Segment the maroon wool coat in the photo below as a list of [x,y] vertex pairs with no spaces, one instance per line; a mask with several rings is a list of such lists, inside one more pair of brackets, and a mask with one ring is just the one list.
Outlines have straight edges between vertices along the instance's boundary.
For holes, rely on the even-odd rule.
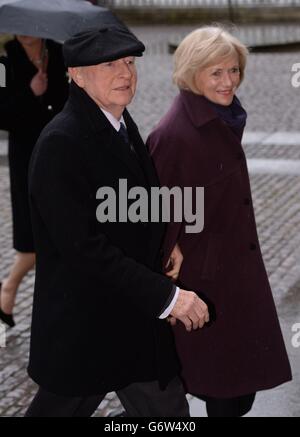
[[161,184],[165,186],[199,186],[205,188],[205,219],[204,230],[199,234],[185,233],[185,223],[171,223],[168,227],[164,248],[166,260],[177,241],[185,257],[177,283],[185,288],[196,291],[208,304],[212,320],[210,324],[202,329],[188,333],[180,322],[174,329],[177,348],[182,366],[182,376],[189,393],[222,398],[234,397],[274,387],[291,379],[291,371],[275,307],[258,240],[246,159],[239,139],[216,114],[205,98],[186,91],[181,91],[169,111],[149,137],[148,144]]

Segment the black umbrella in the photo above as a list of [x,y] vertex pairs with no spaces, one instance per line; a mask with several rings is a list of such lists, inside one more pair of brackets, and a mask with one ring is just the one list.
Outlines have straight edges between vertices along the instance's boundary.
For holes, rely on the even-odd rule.
[[92,5],[90,2],[82,0],[0,0],[0,32],[21,35],[27,35],[58,40],[63,41],[76,33],[89,28],[96,27],[107,24],[121,24],[120,20],[115,17],[108,9],[101,7]]

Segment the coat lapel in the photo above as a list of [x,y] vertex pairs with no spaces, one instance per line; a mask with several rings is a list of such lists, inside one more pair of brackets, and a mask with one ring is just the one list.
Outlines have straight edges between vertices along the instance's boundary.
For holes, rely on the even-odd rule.
[[143,141],[141,137],[137,126],[131,117],[127,110],[125,110],[123,115],[128,130],[129,136],[134,146],[139,161],[144,173],[146,179],[148,183],[149,187],[154,186],[159,186],[159,182],[158,177],[156,173],[155,168],[149,153],[146,146]]
[[201,127],[210,122],[214,120],[219,124],[219,131],[227,135],[228,137],[228,142],[224,142],[225,145],[229,144],[233,145],[237,149],[239,153],[244,152],[242,147],[241,142],[237,136],[232,130],[218,115],[208,103],[206,99],[203,96],[197,95],[189,91],[181,90],[178,99],[178,103],[182,102],[187,114],[193,125],[197,128]]
[[187,113],[189,118],[194,126],[198,128],[213,120],[218,118],[217,114],[213,110],[208,104],[203,96],[197,95],[190,91],[181,90],[178,99],[178,103],[182,102],[185,109]]

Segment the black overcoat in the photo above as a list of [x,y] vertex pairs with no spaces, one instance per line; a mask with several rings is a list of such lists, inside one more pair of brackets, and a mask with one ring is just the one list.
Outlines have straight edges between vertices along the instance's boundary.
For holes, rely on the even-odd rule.
[[133,382],[159,379],[162,387],[178,372],[178,367],[172,333],[167,321],[158,319],[173,289],[173,284],[163,275],[159,273],[161,266],[161,247],[164,230],[163,224],[135,223],[99,223],[96,218],[96,210],[100,203],[96,198],[96,192],[101,187],[113,187],[118,194],[119,179],[127,179],[128,189],[139,185],[149,191],[150,187],[158,184],[156,173],[135,124],[127,111],[123,114],[136,155],[125,148],[121,138],[92,99],[81,89],[72,83],[70,97],[64,109],[43,131],[34,150],[30,170],[30,197],[33,227],[37,257],[33,312],[29,374],[38,384],[48,391],[65,395],[89,395],[115,390]]
[[185,233],[185,223],[171,223],[168,228],[165,243],[166,260],[175,243],[179,243],[185,259],[179,277],[179,284],[198,293],[208,304],[212,319],[211,324],[200,330],[188,334],[180,323],[174,329],[177,347],[183,370],[182,375],[188,391],[195,394],[223,398],[228,398],[251,393],[273,387],[291,379],[291,372],[259,244],[253,208],[246,158],[239,139],[217,115],[204,97],[182,90],[168,112],[150,136],[148,141],[158,174],[161,185],[187,187],[204,187],[204,230],[199,233]]

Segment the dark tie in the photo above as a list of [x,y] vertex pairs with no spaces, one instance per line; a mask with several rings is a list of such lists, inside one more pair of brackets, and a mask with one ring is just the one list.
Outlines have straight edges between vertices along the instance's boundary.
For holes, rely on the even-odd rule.
[[137,154],[133,145],[130,141],[127,129],[124,123],[122,122],[120,122],[120,128],[118,132],[122,139],[126,148],[126,152],[128,153],[137,160],[138,163],[140,163],[140,160]]
[[128,144],[129,144],[129,138],[127,130],[123,122],[120,123],[120,128],[118,132],[122,138],[125,143]]
[[133,153],[134,156],[137,157],[136,154],[135,150],[133,146],[130,141],[128,134],[127,129],[123,122],[120,123],[120,128],[118,132],[121,137],[126,145],[126,148],[127,152]]

